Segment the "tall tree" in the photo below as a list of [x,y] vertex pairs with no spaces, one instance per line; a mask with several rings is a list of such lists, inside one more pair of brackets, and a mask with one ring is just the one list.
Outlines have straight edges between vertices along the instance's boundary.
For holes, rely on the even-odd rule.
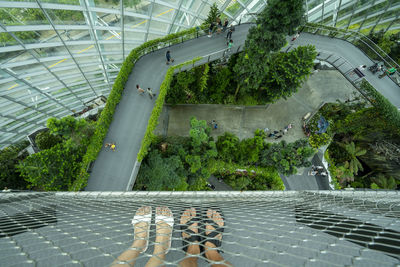
[[158,150],[150,151],[146,161],[141,168],[138,177],[138,184],[144,185],[147,190],[151,191],[174,190],[183,190],[187,188],[187,185],[185,181],[185,177],[183,175],[183,165],[178,155],[171,156],[167,158],[162,157]]
[[191,146],[190,150],[188,154],[185,158],[186,163],[190,166],[190,171],[191,173],[188,178],[188,182],[191,190],[199,190],[203,188],[207,180],[211,174],[208,169],[209,161],[211,158],[215,158],[217,154],[216,144],[209,135],[211,131],[210,127],[207,126],[207,122],[203,120],[198,120],[193,116],[190,121],[191,127],[189,134],[191,139]]
[[350,159],[348,161],[348,168],[352,173],[357,174],[359,170],[363,171],[363,167],[361,163],[357,158],[365,154],[366,154],[367,150],[361,148],[356,146],[354,142],[350,143],[341,144],[341,145],[346,151],[347,152]]
[[256,26],[251,28],[247,37],[244,51],[241,55],[234,69],[238,83],[238,88],[241,94],[248,94],[249,92],[259,90],[265,80],[269,79],[268,72],[270,67],[271,57],[271,53],[278,51],[286,44],[285,36],[294,32],[295,28],[299,26],[302,20],[304,13],[303,0],[292,0],[286,1],[274,0],[270,0],[265,8],[258,17],[256,22]]

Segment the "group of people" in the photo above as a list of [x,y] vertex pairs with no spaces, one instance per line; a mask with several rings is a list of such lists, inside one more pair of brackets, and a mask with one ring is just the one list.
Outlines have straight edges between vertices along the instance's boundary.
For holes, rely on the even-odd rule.
[[[151,99],[157,95],[154,93],[153,93],[152,89],[148,87],[147,90],[147,92],[150,98]],[[143,95],[145,92],[145,90],[140,87],[138,83],[136,86],[137,92],[141,95]]]
[[[220,248],[222,244],[222,235],[224,231],[225,223],[222,213],[219,209],[211,208],[202,210],[192,207],[188,207],[182,213],[179,221],[182,241],[182,249],[185,254],[184,258],[179,262],[179,266],[184,267],[190,267],[197,266],[197,262],[200,257],[205,257],[213,266],[226,267],[232,266],[232,264],[225,260],[221,254]],[[139,255],[147,250],[149,246],[150,233],[152,217],[152,206],[143,206],[137,210],[132,220],[132,224],[134,229],[134,240],[130,247],[117,257],[111,266],[134,266]],[[146,267],[164,266],[166,255],[171,248],[172,234],[174,230],[174,219],[172,211],[167,207],[156,207],[155,222],[156,223],[154,249],[152,255],[146,263]]]
[[111,142],[113,143],[107,143],[105,144],[105,148],[111,148],[109,149],[113,151],[114,152],[115,152],[116,146],[115,142]]
[[225,18],[224,22],[223,24],[219,16],[216,20],[217,21],[210,23],[208,31],[208,37],[212,37],[212,34],[215,32],[218,34],[216,35],[226,32],[227,28],[228,30],[226,37],[227,43],[227,51],[230,52],[234,44],[233,40],[232,39],[232,34],[235,30],[235,28],[232,24],[228,29],[228,23],[229,25],[228,19]]
[[313,176],[317,175],[326,176],[328,175],[323,166],[314,166],[314,164],[311,168],[311,169],[308,173],[308,175]]
[[227,18],[226,17],[223,24],[222,21],[220,18],[221,17],[217,17],[215,22],[211,22],[209,26],[209,32],[208,37],[212,37],[213,32],[217,32],[217,34],[220,34],[221,32],[225,32],[228,27],[228,25],[229,23]]
[[[287,132],[288,134],[289,129],[293,128],[293,124],[291,123],[290,123],[281,130],[277,131],[278,130],[271,131],[268,135],[269,138],[279,139],[283,137]],[[269,128],[265,128],[264,131],[267,134],[270,130]]]

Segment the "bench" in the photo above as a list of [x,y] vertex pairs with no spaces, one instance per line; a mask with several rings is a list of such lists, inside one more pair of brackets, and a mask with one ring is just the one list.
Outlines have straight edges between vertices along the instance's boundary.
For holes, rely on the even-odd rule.
[[357,68],[356,68],[352,71],[360,78],[361,78],[365,77],[365,74],[361,72],[362,71]]

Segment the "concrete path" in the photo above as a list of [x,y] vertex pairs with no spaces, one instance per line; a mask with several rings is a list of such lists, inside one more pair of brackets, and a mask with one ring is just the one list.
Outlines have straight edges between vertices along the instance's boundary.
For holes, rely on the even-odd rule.
[[[117,146],[116,152],[112,152],[103,148],[94,165],[86,190],[99,191],[123,191],[127,190],[137,156],[147,125],[148,119],[154,106],[154,99],[150,100],[147,96],[138,96],[134,84],[140,84],[142,88],[151,87],[157,94],[167,69],[165,62],[165,52],[169,49],[176,63],[181,63],[198,56],[204,56],[226,48],[226,42],[223,35],[211,38],[206,36],[175,45],[169,48],[162,49],[145,56],[138,61],[130,75],[120,102],[115,111],[114,118],[104,142],[115,142]],[[372,63],[361,51],[349,43],[337,39],[304,33],[296,41],[296,45],[313,44],[318,49],[339,54],[355,66]],[[367,73],[367,79],[373,85],[396,106],[400,107],[400,88],[388,78],[379,79],[371,74]],[[236,47],[244,44],[250,24],[237,25],[233,38]]]
[[[214,52],[220,51],[226,48],[226,38],[222,35],[209,38],[206,36],[184,42],[149,54],[143,57],[136,63],[128,80],[120,102],[117,107],[111,124],[109,130],[105,139],[105,143],[116,142],[116,151],[114,152],[103,148],[95,162],[86,190],[93,191],[126,191],[130,180],[133,169],[147,126],[148,121],[156,99],[151,100],[148,95],[138,95],[135,88],[138,83],[143,89],[150,87],[158,96],[159,88],[163,80],[168,67],[165,63],[165,52],[170,49],[172,57],[175,59],[175,64],[179,64],[199,56],[204,56]],[[250,24],[244,24],[237,27],[232,36],[235,44],[234,49],[244,45]]]
[[[308,175],[308,172],[312,169],[311,168],[303,168],[302,174],[286,176],[279,174],[285,186],[286,190],[331,190],[329,183],[329,178],[320,175],[312,176]],[[321,159],[320,159],[316,153],[311,161],[313,165],[318,166],[323,166]]]
[[211,185],[215,186],[214,192],[215,191],[233,191],[232,187],[229,186],[229,185],[222,181],[220,181],[213,175],[212,174],[208,180],[208,181]]

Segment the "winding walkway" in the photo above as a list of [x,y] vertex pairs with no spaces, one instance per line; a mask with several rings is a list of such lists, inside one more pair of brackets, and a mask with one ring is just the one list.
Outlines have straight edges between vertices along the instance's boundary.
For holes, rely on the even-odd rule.
[[[176,65],[199,56],[204,56],[226,49],[226,41],[223,35],[210,38],[205,36],[153,52],[143,57],[135,64],[134,69],[130,75],[120,102],[117,107],[113,119],[104,142],[116,142],[117,147],[115,152],[103,148],[95,162],[86,190],[91,191],[124,191],[129,190],[130,182],[134,177],[135,162],[145,133],[149,117],[154,106],[155,100],[151,100],[148,95],[140,95],[136,92],[135,85],[139,83],[142,88],[151,87],[157,95],[168,67],[165,63],[165,50],[170,50]],[[361,51],[350,43],[337,39],[304,33],[295,41],[295,45],[313,44],[319,50],[336,54],[345,58],[354,66],[371,65],[371,60]],[[380,79],[366,70],[366,79],[395,105],[400,108],[400,88],[387,77]],[[250,24],[244,24],[236,27],[233,37],[236,49],[244,44]],[[299,191],[303,188],[291,188]]]

